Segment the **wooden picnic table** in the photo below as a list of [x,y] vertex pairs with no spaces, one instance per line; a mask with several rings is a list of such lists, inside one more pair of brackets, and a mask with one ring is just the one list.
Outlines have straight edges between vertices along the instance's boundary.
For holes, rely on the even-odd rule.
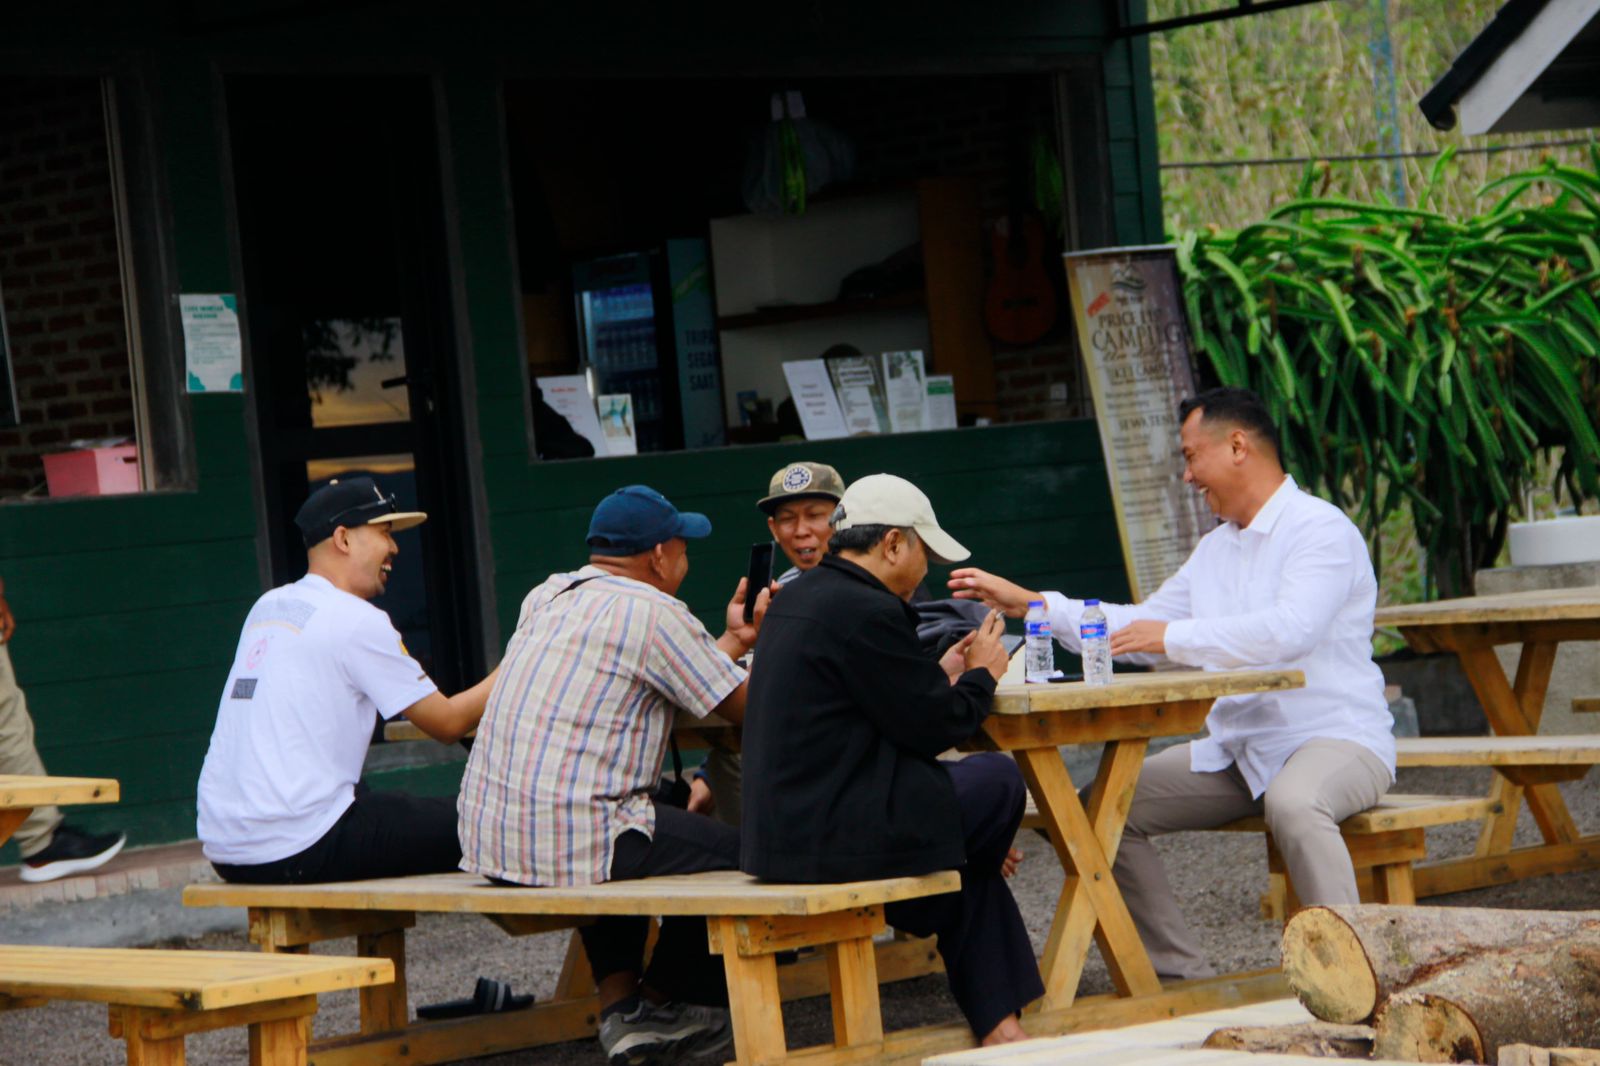
[[[1158,997],[1163,991],[1111,872],[1149,739],[1198,732],[1217,697],[1299,688],[1305,683],[1301,671],[1186,671],[1116,675],[1109,685],[1065,684],[1003,685],[997,690],[993,711],[970,748],[1011,752],[1018,762],[1067,875],[1040,964],[1046,988],[1040,1011],[1060,1011],[1072,1006],[1092,938],[1097,941],[1120,997]],[[1058,748],[1063,744],[1104,743],[1104,749],[1085,809]]]
[[[1377,626],[1398,629],[1412,649],[1420,653],[1455,652],[1480,701],[1492,733],[1500,737],[1532,736],[1538,731],[1556,651],[1563,641],[1600,640],[1600,586],[1479,596],[1379,609],[1375,619]],[[1490,797],[1500,802],[1500,812],[1485,819],[1473,856],[1419,866],[1416,871],[1417,895],[1424,896],[1460,891],[1552,872],[1600,866],[1600,835],[1582,836],[1553,781],[1519,783],[1503,772],[1495,774]],[[1520,803],[1525,799],[1543,837],[1543,844],[1513,849],[1512,840]],[[1514,677],[1508,677],[1495,652],[1496,645],[1522,645]]]
[[0,775],[0,846],[7,841],[35,807],[117,802],[120,794],[119,783],[113,779],[12,775]]

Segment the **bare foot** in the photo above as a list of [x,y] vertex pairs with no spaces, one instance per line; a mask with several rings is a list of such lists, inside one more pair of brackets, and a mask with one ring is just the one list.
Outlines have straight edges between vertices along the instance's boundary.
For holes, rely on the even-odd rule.
[[981,1041],[982,1046],[992,1046],[1030,1039],[1022,1028],[1016,1015],[1012,1014],[1007,1016],[988,1034]]

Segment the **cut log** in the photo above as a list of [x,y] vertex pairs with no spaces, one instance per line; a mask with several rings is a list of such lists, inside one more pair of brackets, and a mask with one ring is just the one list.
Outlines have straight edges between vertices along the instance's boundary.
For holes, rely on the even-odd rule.
[[1600,1047],[1600,947],[1562,942],[1483,953],[1432,973],[1389,997],[1376,1014],[1374,1056],[1379,1059],[1401,1059],[1421,1062],[1496,1063],[1501,1047],[1527,1043],[1541,1048]]
[[1600,1050],[1581,1048],[1542,1048],[1526,1044],[1514,1044],[1500,1047],[1497,1066],[1600,1066]]
[[1562,941],[1582,942],[1600,949],[1600,912],[1511,911],[1477,908],[1372,905],[1311,906],[1302,910],[1287,923],[1281,944],[1284,976],[1306,1008],[1317,1018],[1343,1024],[1368,1022],[1386,997],[1435,971],[1484,951]]
[[1342,1025],[1319,1022],[1263,1027],[1242,1026],[1217,1029],[1203,1043],[1203,1048],[1330,1058],[1370,1058],[1373,1045],[1373,1030],[1368,1026]]

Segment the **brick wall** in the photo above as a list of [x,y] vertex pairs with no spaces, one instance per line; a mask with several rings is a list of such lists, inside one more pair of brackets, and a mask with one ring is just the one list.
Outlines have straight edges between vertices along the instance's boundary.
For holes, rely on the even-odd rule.
[[[826,82],[807,89],[807,112],[847,130],[857,150],[857,180],[866,184],[889,184],[921,176],[974,176],[980,179],[981,201],[986,219],[1005,215],[1016,145],[1027,145],[1035,133],[1055,131],[1050,79],[1020,75],[1005,77],[894,78],[842,82],[832,91]],[[1056,329],[1038,344],[1019,349],[994,342],[994,359],[1001,422],[1089,416],[1093,409],[1081,373],[1066,292],[1062,288]],[[1058,399],[1051,400],[1051,386],[1058,386]]]
[[41,453],[62,450],[70,440],[134,435],[134,411],[104,113],[99,84],[94,78],[0,78],[0,290],[10,342],[21,424],[0,427],[0,498],[19,495],[44,482]]

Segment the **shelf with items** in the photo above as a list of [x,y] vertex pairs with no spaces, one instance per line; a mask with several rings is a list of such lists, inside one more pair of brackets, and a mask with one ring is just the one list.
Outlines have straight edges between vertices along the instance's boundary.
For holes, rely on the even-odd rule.
[[[730,427],[740,426],[739,394],[754,392],[778,405],[789,391],[783,363],[817,358],[846,346],[871,355],[887,351],[922,350],[928,373],[953,375],[959,414],[966,418],[995,416],[995,380],[992,351],[982,324],[983,238],[976,182],[968,178],[924,179],[902,189],[820,202],[801,216],[745,215],[713,220],[710,227],[726,411]],[[882,294],[840,299],[854,284]]]
[[766,307],[756,311],[719,317],[716,324],[719,330],[728,331],[752,329],[809,321],[922,307],[926,300],[925,293],[919,290],[885,296],[856,299],[835,300],[822,303]]

